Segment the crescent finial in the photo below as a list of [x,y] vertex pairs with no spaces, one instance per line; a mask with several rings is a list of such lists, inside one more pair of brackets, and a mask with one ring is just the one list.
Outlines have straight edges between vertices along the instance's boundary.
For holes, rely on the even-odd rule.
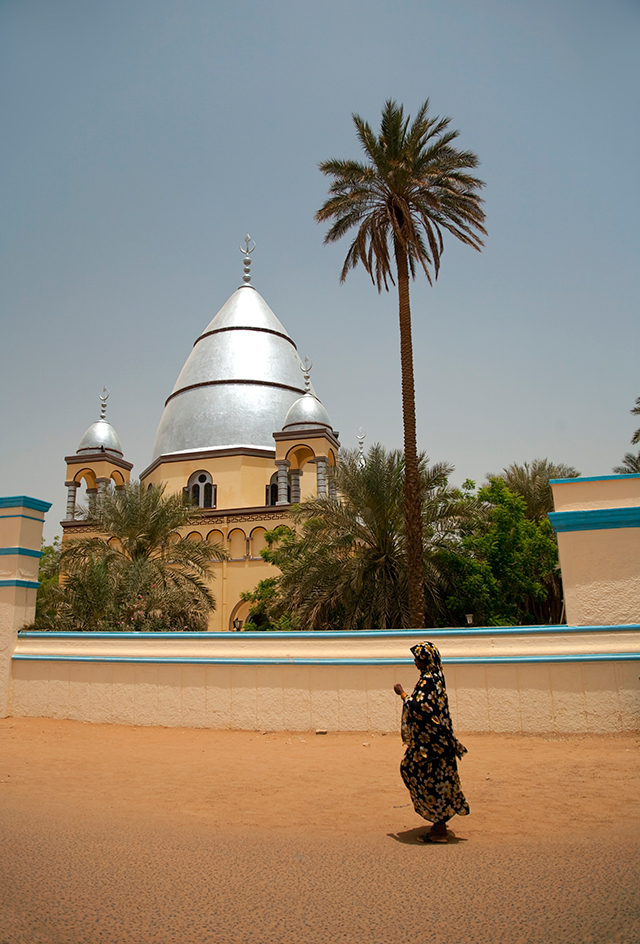
[[240,246],[240,250],[244,257],[244,267],[243,282],[248,285],[251,281],[250,269],[251,265],[250,255],[254,250],[256,245],[247,232],[244,242],[245,242],[245,247]]

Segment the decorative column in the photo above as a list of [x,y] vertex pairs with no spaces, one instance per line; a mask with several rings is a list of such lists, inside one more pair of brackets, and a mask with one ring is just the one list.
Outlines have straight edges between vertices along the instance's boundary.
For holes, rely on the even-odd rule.
[[326,471],[327,461],[325,457],[317,457],[315,460],[317,468],[317,493],[319,497],[326,497],[327,492],[326,475]]
[[65,483],[67,487],[67,494],[66,517],[67,520],[71,520],[75,519],[76,496],[78,487],[78,483],[74,481],[70,481]]
[[330,470],[328,480],[328,488],[329,498],[333,501],[337,501],[337,489],[335,483],[335,479],[333,474]]
[[276,462],[278,479],[278,499],[276,503],[278,505],[289,504],[288,489],[288,471],[290,464],[288,460],[277,460]]
[[291,478],[291,503],[294,504],[299,503],[301,499],[300,477],[302,473],[300,469],[291,469],[289,474]]
[[88,509],[90,515],[93,516],[96,511],[98,488],[86,488],[87,497]]
[[101,477],[96,479],[96,481],[98,488],[97,497],[97,501],[98,507],[101,507],[110,479]]

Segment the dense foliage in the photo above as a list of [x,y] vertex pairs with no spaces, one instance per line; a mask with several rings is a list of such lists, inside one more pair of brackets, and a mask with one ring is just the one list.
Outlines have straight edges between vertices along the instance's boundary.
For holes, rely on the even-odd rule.
[[[322,630],[410,627],[402,492],[403,458],[401,452],[387,452],[380,446],[373,446],[366,457],[346,452],[334,473],[338,498],[306,501],[293,510],[295,528],[280,527],[267,534],[268,548],[262,555],[281,570],[281,576],[264,581],[243,599],[253,604],[246,628]],[[556,623],[562,620],[562,593],[555,536],[544,511],[549,498],[548,478],[575,476],[576,470],[539,460],[505,470],[502,477],[493,477],[475,494],[475,483],[467,481],[461,491],[447,484],[451,468],[445,464],[429,466],[424,455],[419,460],[423,536],[422,573],[425,603],[424,624],[428,626],[468,625],[469,619],[476,625]],[[515,492],[518,487],[529,499]]]
[[142,483],[134,482],[124,488],[107,493],[96,507],[83,512],[100,536],[71,540],[64,545],[59,556],[63,577],[59,585],[51,584],[46,591],[32,628],[86,631],[142,630],[155,631],[184,630],[193,631],[206,629],[208,615],[216,606],[208,585],[211,575],[211,562],[226,558],[226,551],[218,545],[207,542],[192,542],[177,533],[193,518],[194,509],[185,503],[181,495],[165,495],[165,486],[145,487]]
[[476,625],[509,625],[559,622],[563,613],[552,606],[556,602],[555,579],[559,578],[557,544],[553,530],[547,518],[537,521],[528,516],[526,500],[510,490],[503,479],[496,477],[478,492],[478,499],[485,505],[486,515],[478,518],[474,529],[462,537],[457,547],[447,553],[451,591],[446,601],[444,620],[448,625],[465,625],[468,614]]

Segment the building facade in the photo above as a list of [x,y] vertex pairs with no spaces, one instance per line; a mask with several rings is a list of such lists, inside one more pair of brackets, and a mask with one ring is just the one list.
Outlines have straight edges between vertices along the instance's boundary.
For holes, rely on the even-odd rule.
[[[163,408],[150,463],[139,476],[148,486],[166,482],[168,492],[185,492],[198,510],[187,536],[192,540],[218,542],[228,549],[229,559],[213,565],[213,591],[217,605],[208,625],[211,631],[228,631],[246,620],[249,606],[239,596],[278,571],[260,557],[266,531],[289,522],[291,505],[316,495],[326,495],[331,486],[329,468],[336,463],[339,447],[338,436],[310,381],[308,362],[303,363],[288,332],[250,281],[250,253],[254,247],[246,240],[243,284],[233,293],[198,338]],[[99,501],[103,490],[128,484],[133,466],[125,460],[118,434],[106,420],[106,395],[99,420],[87,429],[74,455],[67,457],[67,510],[63,528],[63,542],[92,530],[89,520],[76,518],[76,495],[84,483],[90,503]]]

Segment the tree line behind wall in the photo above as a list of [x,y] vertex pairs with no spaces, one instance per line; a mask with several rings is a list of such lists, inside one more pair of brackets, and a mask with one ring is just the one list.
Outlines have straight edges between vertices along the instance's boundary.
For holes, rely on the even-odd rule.
[[[404,454],[375,445],[366,454],[345,452],[334,472],[338,499],[318,498],[293,507],[294,527],[279,527],[269,533],[263,556],[280,570],[280,576],[263,581],[243,598],[252,605],[245,630],[349,630],[410,627],[403,490]],[[460,490],[448,484],[453,468],[446,463],[429,464],[425,455],[419,457],[420,504],[422,511],[422,569],[426,626],[508,625],[558,623],[563,619],[562,591],[555,536],[546,516],[553,506],[549,479],[578,475],[573,468],[540,460],[510,467],[478,488],[468,479]],[[163,487],[147,489],[136,483],[106,496],[100,508],[86,510],[101,536],[68,542],[61,553],[58,543],[43,549],[35,628],[54,630],[204,630],[215,601],[209,585],[210,564],[227,556],[224,548],[206,542],[194,543],[178,536],[194,512],[180,496],[166,496]],[[61,585],[58,578],[61,565],[65,575]]]
[[[402,494],[404,462],[402,453],[375,445],[365,457],[356,452],[344,453],[334,472],[339,499],[320,498],[302,503],[293,509],[294,528],[280,527],[266,534],[268,546],[262,555],[281,570],[281,576],[263,581],[243,598],[252,605],[246,629],[344,630],[410,628],[407,583],[407,563]],[[444,462],[431,465],[423,454],[419,460],[423,540],[422,568],[426,626],[558,624],[565,619],[556,538],[546,514],[554,509],[549,479],[578,476],[576,469],[542,460],[507,467],[500,475],[490,476],[480,489],[469,479],[460,490],[452,487],[448,480],[453,468]]]

